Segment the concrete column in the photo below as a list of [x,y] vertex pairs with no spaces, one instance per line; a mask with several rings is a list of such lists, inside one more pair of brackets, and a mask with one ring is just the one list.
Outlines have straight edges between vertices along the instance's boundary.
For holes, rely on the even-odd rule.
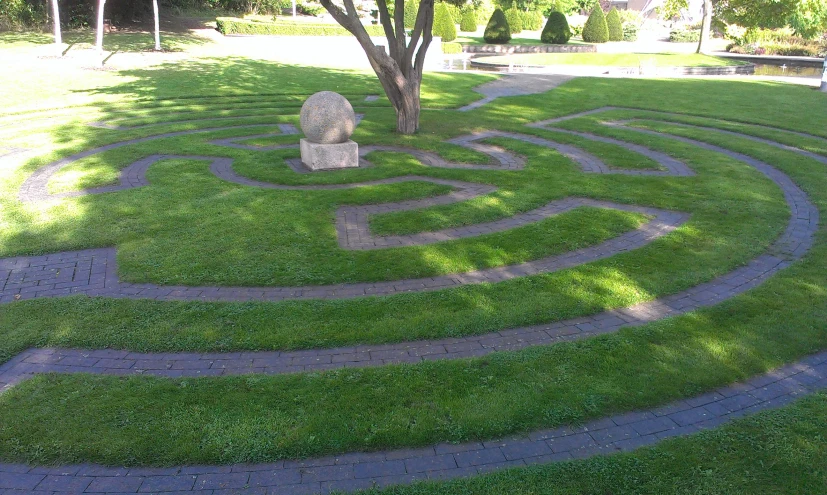
[[825,59],[823,67],[823,72],[821,82],[820,90],[823,92],[827,92],[827,57],[825,57]]

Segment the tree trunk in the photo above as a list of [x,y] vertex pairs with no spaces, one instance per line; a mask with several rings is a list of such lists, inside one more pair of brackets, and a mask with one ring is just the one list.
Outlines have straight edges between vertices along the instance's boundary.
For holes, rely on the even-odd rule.
[[432,39],[434,0],[419,0],[419,7],[416,21],[408,41],[404,25],[404,0],[395,0],[394,19],[390,17],[386,0],[377,0],[381,22],[387,39],[387,50],[374,44],[361,22],[352,0],[343,0],[345,10],[328,0],[321,0],[322,4],[338,23],[355,36],[365,52],[372,67],[397,114],[397,132],[405,134],[415,133],[419,127],[420,105],[420,89],[425,55]]
[[159,11],[158,0],[153,0],[154,19],[155,35],[155,51],[161,51],[160,35],[159,16]]
[[57,48],[59,53],[62,51],[62,34],[60,21],[58,0],[52,0],[51,2],[53,18],[54,28],[54,42]]
[[703,7],[703,17],[701,31],[698,45],[696,53],[705,53],[711,29],[712,12],[713,8],[712,4],[712,0],[704,0]]
[[103,45],[104,23],[104,10],[105,0],[99,0],[98,4],[97,23],[97,28],[96,47],[99,52],[103,52]]

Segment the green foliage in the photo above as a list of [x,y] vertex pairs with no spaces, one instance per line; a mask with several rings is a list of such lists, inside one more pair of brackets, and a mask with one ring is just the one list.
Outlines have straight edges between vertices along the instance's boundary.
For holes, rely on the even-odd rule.
[[442,3],[446,7],[452,18],[455,23],[461,18],[462,14],[462,9],[456,5],[447,1],[442,1],[437,3]]
[[476,21],[477,25],[485,25],[488,21],[493,13],[496,7],[493,0],[473,0],[472,3],[477,18]]
[[10,29],[39,28],[44,27],[47,21],[47,12],[45,3],[36,2],[32,2],[24,0],[0,0],[0,29]]
[[517,6],[514,6],[505,11],[505,16],[509,26],[511,34],[516,34],[520,33],[523,29],[523,19],[522,12],[515,7]]
[[541,41],[545,43],[558,44],[564,44],[568,42],[572,35],[566,17],[560,12],[555,11],[550,14],[546,24],[541,34]]
[[508,43],[511,38],[511,32],[509,24],[504,13],[501,9],[496,9],[487,24],[484,33],[484,39],[487,43],[500,44]]
[[465,32],[475,32],[477,28],[477,16],[475,11],[471,8],[467,8],[463,13],[460,24],[460,31]]
[[583,28],[582,37],[585,42],[594,43],[604,43],[609,41],[609,31],[605,16],[602,9],[598,6],[593,9]]
[[827,33],[827,0],[802,0],[794,13],[788,18],[788,23],[798,36],[808,39],[814,39],[826,33]]
[[442,43],[442,50],[444,54],[455,54],[462,53],[462,46],[460,43],[452,42]]
[[675,29],[670,32],[669,41],[678,43],[685,42],[698,42],[700,39],[700,30],[696,29],[691,29],[681,28],[679,29]]
[[544,19],[542,14],[538,11],[530,11],[528,12],[524,12],[522,16],[523,26],[523,30],[536,31],[542,28]]
[[415,0],[410,0],[405,2],[404,15],[404,27],[409,29],[414,27],[418,11],[419,3]]
[[326,12],[326,9],[318,3],[312,3],[296,2],[296,8],[297,12],[304,15],[313,16],[318,16]]
[[637,24],[629,23],[623,24],[623,41],[632,42],[637,41],[638,37],[639,28]]
[[791,16],[798,11],[801,0],[718,0],[714,5],[714,16],[729,24],[735,24],[749,28],[776,28],[783,27]]
[[[267,23],[227,17],[220,17],[216,19],[217,30],[225,35],[269,35],[292,36],[351,36],[348,31],[339,25],[329,24],[299,23],[279,21]],[[384,32],[382,26],[374,25],[364,27],[371,36],[383,36]]]
[[444,2],[435,4],[434,17],[432,32],[434,36],[441,37],[443,42],[449,42],[456,39],[457,34],[455,25],[449,10]]
[[616,8],[614,7],[607,13],[606,20],[608,31],[609,41],[623,41],[623,29],[621,19]]

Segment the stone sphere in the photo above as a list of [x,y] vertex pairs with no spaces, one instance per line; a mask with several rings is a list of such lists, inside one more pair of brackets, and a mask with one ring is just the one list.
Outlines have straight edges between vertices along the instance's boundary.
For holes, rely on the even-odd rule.
[[353,109],[348,100],[338,93],[327,91],[323,91],[314,94],[305,101],[300,112],[300,126],[307,139],[314,143],[325,144],[335,144],[347,142],[356,127],[356,117]]

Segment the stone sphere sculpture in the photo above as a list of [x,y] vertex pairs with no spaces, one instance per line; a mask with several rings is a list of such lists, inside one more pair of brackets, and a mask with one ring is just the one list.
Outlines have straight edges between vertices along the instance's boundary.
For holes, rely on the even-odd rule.
[[314,94],[305,101],[300,112],[300,126],[307,139],[313,143],[326,144],[338,144],[348,141],[356,126],[356,117],[353,109],[348,100],[338,93],[327,91],[323,91]]

